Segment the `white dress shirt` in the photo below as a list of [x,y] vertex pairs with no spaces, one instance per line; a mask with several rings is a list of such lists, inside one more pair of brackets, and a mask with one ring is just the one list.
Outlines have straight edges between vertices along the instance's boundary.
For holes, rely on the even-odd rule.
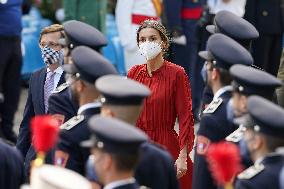
[[217,100],[222,94],[228,91],[232,91],[233,87],[232,89],[232,86],[228,85],[226,86],[225,86],[219,89],[214,95],[213,100]]
[[93,103],[88,103],[81,106],[80,107],[78,110],[78,114],[77,112],[78,115],[82,113],[83,112],[88,109],[93,108],[101,107],[101,103],[99,102],[91,102]]

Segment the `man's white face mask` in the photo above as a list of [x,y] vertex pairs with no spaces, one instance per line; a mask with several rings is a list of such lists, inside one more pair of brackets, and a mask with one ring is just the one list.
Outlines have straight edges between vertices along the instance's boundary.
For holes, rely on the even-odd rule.
[[162,51],[161,44],[156,42],[152,42],[146,41],[147,42],[142,42],[139,46],[139,51],[146,59],[147,60],[151,60],[153,59]]

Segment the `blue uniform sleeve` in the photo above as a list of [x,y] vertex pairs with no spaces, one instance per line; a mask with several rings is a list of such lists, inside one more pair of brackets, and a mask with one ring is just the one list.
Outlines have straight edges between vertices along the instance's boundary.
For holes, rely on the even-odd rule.
[[235,187],[233,188],[238,189],[252,189],[254,188],[250,186],[249,182],[245,182],[244,180],[239,180],[237,179],[235,183]]
[[68,91],[70,89],[65,89],[65,90],[59,93],[52,94],[48,99],[49,113],[53,115],[55,114],[59,114],[64,116],[64,122],[67,121],[77,114],[78,107],[74,104],[69,96]]

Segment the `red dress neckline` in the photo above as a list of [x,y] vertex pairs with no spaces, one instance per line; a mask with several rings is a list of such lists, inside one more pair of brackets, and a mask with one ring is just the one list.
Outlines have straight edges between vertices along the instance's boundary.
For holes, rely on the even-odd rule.
[[[153,74],[156,74],[162,71],[162,69],[163,71],[166,66],[167,62],[165,59],[164,62],[161,66],[161,67],[156,70],[151,72],[153,76]],[[147,69],[147,64],[146,62],[143,66],[143,71],[146,72],[148,77],[150,77]]]

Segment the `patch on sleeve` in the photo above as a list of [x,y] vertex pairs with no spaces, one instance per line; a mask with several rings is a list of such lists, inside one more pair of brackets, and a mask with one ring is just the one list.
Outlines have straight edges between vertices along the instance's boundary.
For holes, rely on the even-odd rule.
[[65,167],[69,157],[69,154],[65,152],[60,150],[56,150],[55,154],[54,163],[56,165],[61,167]]
[[59,125],[59,126],[63,124],[65,119],[65,116],[61,114],[53,114],[52,117],[56,120],[58,121]]
[[196,145],[197,150],[197,154],[202,155],[206,154],[211,141],[206,137],[204,136],[197,136],[197,147]]

